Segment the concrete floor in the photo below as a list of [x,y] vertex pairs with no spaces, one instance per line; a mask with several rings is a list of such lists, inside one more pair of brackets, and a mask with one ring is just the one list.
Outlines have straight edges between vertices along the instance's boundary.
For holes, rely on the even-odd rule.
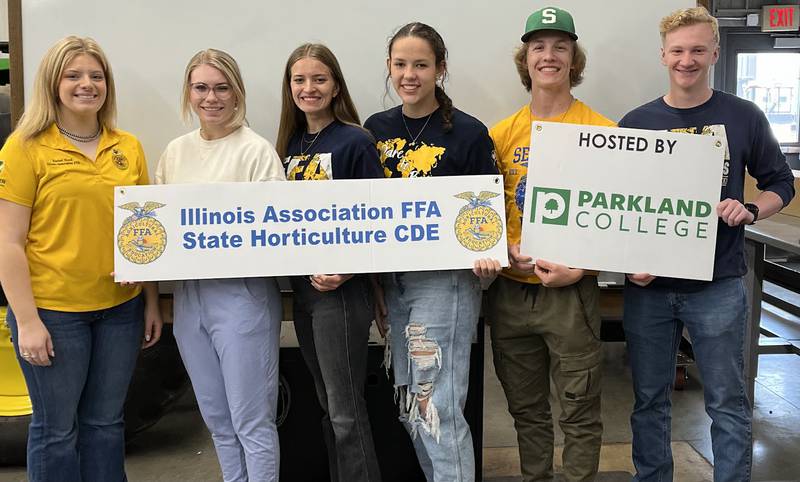
[[[792,355],[761,356],[756,390],[753,481],[800,481],[800,376],[800,357]],[[196,402],[189,392],[172,412],[129,444],[127,463],[128,478],[133,482],[180,481],[217,481],[221,478],[212,443],[196,408]],[[624,343],[606,343],[604,356],[603,415],[605,428],[599,482],[629,481],[633,470],[630,460],[630,431],[628,418],[632,404],[630,371],[626,363]],[[712,457],[709,433],[710,421],[703,411],[702,388],[695,369],[690,369],[690,378],[685,390],[675,392],[673,398],[673,449],[676,465],[676,482],[712,481]],[[520,482],[516,438],[511,417],[507,413],[505,400],[491,363],[490,346],[486,343],[484,413],[484,480],[488,482]],[[24,468],[0,467],[0,481],[24,481]],[[557,449],[556,468],[560,468],[559,453]],[[563,437],[556,429],[558,445]]]

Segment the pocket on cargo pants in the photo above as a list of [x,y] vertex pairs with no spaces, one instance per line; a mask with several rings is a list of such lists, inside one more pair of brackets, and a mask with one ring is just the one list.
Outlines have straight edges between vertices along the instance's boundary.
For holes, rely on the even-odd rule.
[[600,393],[601,369],[601,351],[597,350],[577,355],[566,355],[560,357],[560,369],[558,375],[561,380],[562,400],[578,402],[597,397]]

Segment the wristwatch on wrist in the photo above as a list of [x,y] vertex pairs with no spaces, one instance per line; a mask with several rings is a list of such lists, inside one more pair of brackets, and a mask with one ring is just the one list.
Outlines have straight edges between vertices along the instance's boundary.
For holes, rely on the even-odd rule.
[[748,224],[752,225],[755,224],[758,219],[759,213],[759,209],[757,205],[753,203],[745,203],[744,206],[752,215],[753,213],[753,220]]

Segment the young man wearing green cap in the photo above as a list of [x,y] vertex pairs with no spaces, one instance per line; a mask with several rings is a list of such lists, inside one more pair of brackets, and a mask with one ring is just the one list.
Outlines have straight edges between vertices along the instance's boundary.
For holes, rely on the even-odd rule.
[[559,424],[566,437],[563,455],[564,478],[569,481],[593,480],[598,468],[602,434],[600,402],[601,346],[596,274],[539,259],[535,263],[519,249],[532,121],[543,121],[606,126],[615,124],[572,96],[571,88],[581,83],[586,57],[578,43],[572,16],[561,8],[545,7],[529,15],[515,62],[522,84],[531,94],[531,102],[492,128],[490,134],[495,144],[499,167],[504,177],[510,265],[489,289],[489,311],[495,368],[504,389],[517,431],[523,481],[548,480],[553,476],[553,425],[549,400],[551,375],[561,408]]
[[[629,112],[619,123],[623,127],[712,135],[720,139],[726,147],[720,201],[716,210],[719,217],[716,241],[713,281],[701,281],[636,274],[629,275],[624,298],[624,327],[633,380],[635,403],[631,419],[635,482],[665,482],[673,480],[673,462],[671,450],[671,395],[675,369],[676,352],[685,326],[691,338],[694,356],[703,382],[705,409],[712,420],[711,431],[715,482],[750,481],[752,460],[752,402],[748,396],[743,372],[747,302],[743,276],[747,273],[744,251],[744,225],[752,224],[777,212],[794,197],[793,177],[764,113],[753,103],[711,88],[709,82],[711,69],[719,57],[719,33],[717,20],[702,6],[675,11],[662,19],[660,26],[662,44],[661,59],[668,72],[670,86],[667,94]],[[743,204],[745,172],[756,179],[760,193],[753,203]]]

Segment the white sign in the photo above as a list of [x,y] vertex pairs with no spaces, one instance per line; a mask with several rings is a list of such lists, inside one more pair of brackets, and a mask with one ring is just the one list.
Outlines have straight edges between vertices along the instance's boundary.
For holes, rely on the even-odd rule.
[[471,268],[476,259],[488,257],[498,259],[507,267],[507,254],[502,179],[497,175],[388,179],[252,183],[182,184],[152,186],[128,186],[115,188],[115,280],[138,281],[292,275],[436,270]]
[[594,270],[630,273],[646,272],[654,275],[705,280],[712,279],[718,219],[715,208],[719,201],[726,141],[724,137],[556,123],[535,122],[532,127],[530,158],[522,225],[521,253],[570,266]]

